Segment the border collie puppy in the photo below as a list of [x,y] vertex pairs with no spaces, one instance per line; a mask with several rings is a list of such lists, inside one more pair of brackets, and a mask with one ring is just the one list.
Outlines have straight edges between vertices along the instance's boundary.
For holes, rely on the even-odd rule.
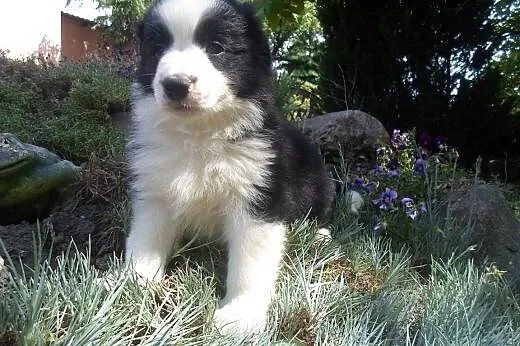
[[251,6],[232,0],[158,0],[149,10],[139,28],[141,58],[134,90],[134,130],[131,142],[131,168],[135,178],[133,185],[133,217],[126,245],[126,259],[145,281],[161,280],[169,257],[184,236],[220,239],[226,244],[229,256],[225,295],[214,315],[215,323],[226,332],[235,328],[241,331],[253,331],[264,327],[284,249],[287,225],[297,219],[309,216],[327,222],[331,212],[334,188],[315,147],[308,143],[301,133],[283,121],[274,103],[271,63],[269,45]]

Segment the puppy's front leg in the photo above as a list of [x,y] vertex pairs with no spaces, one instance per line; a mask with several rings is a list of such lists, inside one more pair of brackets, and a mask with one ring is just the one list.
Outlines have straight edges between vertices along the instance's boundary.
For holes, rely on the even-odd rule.
[[241,215],[229,218],[225,230],[228,243],[229,254],[226,296],[222,300],[219,307],[216,311],[214,317],[217,326],[224,333],[234,330],[245,332],[259,331],[265,327],[267,320],[267,312],[274,293],[278,271],[284,248],[285,234],[285,226],[281,223],[269,223],[246,216]]
[[131,263],[132,267],[140,276],[143,283],[147,281],[158,281],[163,277],[168,257],[174,244],[178,239],[178,230],[172,227],[172,218],[162,201],[141,199],[137,198],[133,205],[133,216],[130,233],[126,241],[126,261]]

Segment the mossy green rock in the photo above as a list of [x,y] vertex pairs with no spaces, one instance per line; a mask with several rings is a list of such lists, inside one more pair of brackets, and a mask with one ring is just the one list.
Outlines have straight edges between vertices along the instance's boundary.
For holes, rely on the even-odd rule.
[[23,205],[27,205],[54,191],[59,190],[79,180],[81,176],[81,169],[70,162],[62,159],[57,155],[44,148],[39,147],[21,142],[15,135],[3,132],[0,136],[0,211]]

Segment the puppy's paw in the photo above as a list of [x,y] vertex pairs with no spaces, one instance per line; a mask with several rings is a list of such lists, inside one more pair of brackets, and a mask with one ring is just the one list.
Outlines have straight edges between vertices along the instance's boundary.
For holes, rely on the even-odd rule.
[[214,323],[220,333],[226,335],[234,333],[237,334],[253,334],[258,333],[264,330],[267,324],[267,309],[250,301],[240,300],[231,302],[222,306],[215,311],[213,318]]
[[134,261],[130,264],[132,265],[133,272],[132,272],[137,281],[141,286],[145,286],[152,283],[159,282],[163,277],[165,273],[164,267],[162,264],[158,264],[152,261]]

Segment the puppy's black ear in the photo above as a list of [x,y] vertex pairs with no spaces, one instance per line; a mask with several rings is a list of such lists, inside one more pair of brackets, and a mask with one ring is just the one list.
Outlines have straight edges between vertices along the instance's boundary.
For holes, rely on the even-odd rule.
[[269,70],[271,69],[271,53],[268,39],[263,30],[263,25],[257,14],[258,11],[254,5],[250,3],[241,3],[239,6],[238,12],[244,17],[247,23],[247,33],[252,42],[257,42],[252,48],[258,52],[254,55],[262,58],[255,63],[257,63]]
[[239,11],[247,20],[256,22],[261,25],[261,21],[260,21],[258,8],[253,4],[251,3],[246,2],[244,3],[240,3],[239,6]]

